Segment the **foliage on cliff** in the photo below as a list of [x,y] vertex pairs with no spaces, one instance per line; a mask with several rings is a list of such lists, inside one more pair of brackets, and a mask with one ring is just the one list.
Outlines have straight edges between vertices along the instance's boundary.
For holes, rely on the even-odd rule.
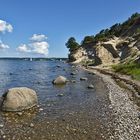
[[75,38],[73,37],[69,38],[70,39],[66,42],[65,46],[66,45],[70,52],[72,52],[78,49],[80,45],[77,43]]
[[[100,41],[107,41],[108,39],[113,37],[114,36],[118,37],[123,36],[130,35],[131,36],[135,34],[140,34],[140,14],[138,13],[134,13],[129,19],[122,23],[117,23],[110,27],[111,28],[101,30],[101,31],[94,36],[94,35],[84,37],[84,39],[82,40],[80,45],[85,45],[93,43],[96,43]],[[70,52],[78,48],[79,46],[79,44],[77,43],[75,38],[73,37],[72,37],[67,41],[66,45],[68,49],[69,47],[70,51]],[[130,30],[133,25],[139,25],[133,30],[135,31],[130,34],[131,31],[128,30]],[[129,31],[129,33],[128,35],[127,31]]]
[[[84,37],[80,44],[77,43],[75,38],[73,37],[72,37],[67,41],[66,45],[70,52],[69,56],[69,60],[72,62],[76,61],[81,58],[86,58],[86,60],[82,60],[86,62],[89,60],[94,61],[94,65],[99,65],[101,64],[107,66],[107,65],[116,64],[118,64],[113,67],[116,73],[117,72],[118,72],[130,75],[134,78],[136,79],[140,79],[140,15],[139,13],[135,13],[123,23],[117,23],[110,27],[111,28],[101,30],[100,32],[95,35],[91,35]],[[116,57],[114,57],[114,53]]]
[[108,39],[113,37],[114,36],[118,37],[127,35],[127,32],[131,27],[132,26],[135,24],[137,24],[139,21],[139,26],[136,28],[134,33],[139,33],[140,35],[140,14],[138,13],[136,13],[134,14],[124,22],[122,23],[117,23],[112,26],[108,29],[104,29],[102,30],[94,36],[93,35],[91,36],[86,36],[83,40],[81,45],[85,45],[86,42],[86,44],[89,43],[93,43],[93,42],[95,43],[99,41],[107,41]]

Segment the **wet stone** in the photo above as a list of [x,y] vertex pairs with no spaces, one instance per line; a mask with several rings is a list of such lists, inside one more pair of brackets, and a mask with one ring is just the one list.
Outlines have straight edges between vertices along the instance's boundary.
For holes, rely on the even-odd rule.
[[58,65],[55,67],[59,68],[62,66]]
[[67,83],[67,78],[63,76],[59,76],[51,82],[55,85],[62,85]]
[[71,80],[72,83],[76,83],[76,80]]
[[61,97],[65,95],[62,93],[57,95],[59,97]]
[[86,81],[89,80],[85,77],[81,77],[80,80],[82,81]]
[[88,87],[88,89],[94,89],[94,87],[91,83]]
[[43,108],[40,108],[39,111],[43,111]]
[[77,75],[75,74],[77,73],[73,72],[69,75]]

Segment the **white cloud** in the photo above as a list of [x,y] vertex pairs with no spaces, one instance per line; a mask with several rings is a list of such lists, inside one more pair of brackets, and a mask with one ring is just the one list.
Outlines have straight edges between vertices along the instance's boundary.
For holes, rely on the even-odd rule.
[[6,22],[7,21],[0,20],[0,32],[5,33],[7,31],[8,32],[12,32],[13,30],[13,29],[12,25]]
[[[7,21],[0,20],[0,33],[11,32],[13,31],[13,29],[12,25],[6,22]],[[0,49],[6,49],[11,48],[6,44],[4,44],[0,39]]]
[[32,41],[43,41],[47,39],[47,37],[43,34],[33,34],[33,36],[29,39]]
[[48,52],[49,44],[45,41],[41,41],[43,42],[35,42],[31,44],[30,44],[33,49],[32,48],[32,52],[39,54],[41,54],[47,56],[49,51]]
[[8,49],[9,47],[9,46],[5,44],[1,41],[0,42],[0,49]]
[[32,48],[32,52],[35,53],[43,55],[46,55],[44,56],[48,55],[48,51],[49,45],[46,41],[41,41],[43,42],[35,42],[30,44],[31,48]]
[[[34,34],[30,39],[30,40],[34,41],[30,43],[26,45],[27,44],[24,44],[20,45],[17,49],[17,51],[25,53],[31,53],[36,54],[43,55],[47,56],[49,52],[48,47],[49,49],[49,45],[47,41],[43,41],[45,38],[45,40],[48,38],[44,35],[38,35]],[[34,36],[34,40],[33,38]]]
[[30,52],[30,51],[27,45],[25,44],[20,45],[17,49],[17,51],[22,52]]

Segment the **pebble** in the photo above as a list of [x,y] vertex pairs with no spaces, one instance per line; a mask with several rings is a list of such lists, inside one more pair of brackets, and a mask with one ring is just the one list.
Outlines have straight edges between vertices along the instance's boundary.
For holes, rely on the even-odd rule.
[[73,129],[74,132],[78,131],[76,130],[78,129]]
[[34,124],[32,123],[31,122],[30,127],[34,127]]
[[39,108],[39,111],[43,111],[43,108]]
[[61,97],[65,95],[62,93],[60,94],[56,95],[60,97]]
[[88,87],[88,89],[94,89],[94,87],[91,83]]
[[76,73],[74,72],[72,72],[71,75],[76,75]]
[[95,73],[90,72],[87,74],[95,75]]
[[71,80],[72,83],[76,83],[76,80]]
[[2,135],[6,134],[1,130],[0,129],[0,134]]
[[52,104],[47,104],[48,107],[52,106],[50,105]]
[[85,77],[81,77],[80,80],[82,81],[86,81],[88,79]]
[[22,116],[24,114],[22,112],[18,112],[17,114],[18,116]]
[[59,68],[62,66],[58,65],[55,67]]
[[5,126],[2,124],[0,124],[0,128],[3,128]]
[[2,136],[5,140],[6,136],[5,135]]
[[140,111],[138,114],[138,118],[140,119]]

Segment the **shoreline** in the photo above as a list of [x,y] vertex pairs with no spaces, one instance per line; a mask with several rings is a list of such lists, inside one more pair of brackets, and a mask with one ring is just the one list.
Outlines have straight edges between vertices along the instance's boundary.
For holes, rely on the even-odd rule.
[[[109,91],[108,95],[111,103],[110,106],[111,109],[113,109],[113,115],[115,116],[115,120],[112,125],[116,128],[113,136],[110,137],[111,140],[119,139],[132,140],[138,140],[140,139],[139,130],[139,104],[135,103],[134,100],[131,100],[130,95],[133,95],[134,92],[135,94],[135,89],[139,85],[134,84],[134,82],[128,80],[123,78],[116,75],[111,72],[110,73],[105,71],[105,70],[91,68],[87,67],[88,68],[83,67],[81,68],[89,72],[94,73],[101,77],[105,83]],[[119,79],[119,80],[127,83],[127,87],[129,83],[132,87],[136,87],[135,88],[131,90],[128,89],[131,87],[126,88],[122,88],[117,82],[115,79],[115,78]],[[139,95],[138,95],[138,99],[139,99]],[[140,92],[136,93],[137,94],[140,94],[138,93]],[[132,92],[133,90],[133,93]]]
[[118,85],[131,91],[132,93],[133,98],[136,104],[140,107],[140,82],[131,78],[131,77],[127,75],[123,75],[118,73],[116,73],[109,69],[106,69],[94,67],[88,66],[89,67],[84,67],[82,68],[88,71],[97,71],[102,74],[111,76],[112,79],[115,80]]

